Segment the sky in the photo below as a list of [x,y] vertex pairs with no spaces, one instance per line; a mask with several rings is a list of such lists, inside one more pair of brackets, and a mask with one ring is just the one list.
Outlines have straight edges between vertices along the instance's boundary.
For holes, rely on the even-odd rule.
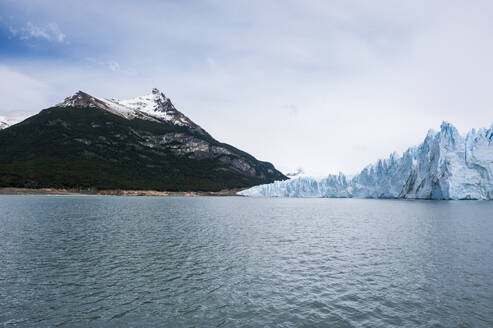
[[379,159],[421,143],[430,128],[438,130],[442,121],[452,122],[463,134],[473,127],[489,127],[493,122],[493,37],[493,1],[420,1],[289,0],[279,1],[162,0],[118,1],[0,0],[0,117],[23,118],[59,102],[79,90],[104,98],[130,98],[149,93],[154,86],[166,94],[177,108],[219,140],[234,145],[262,160],[271,162],[285,174],[301,167],[307,174],[320,176],[341,171],[350,174]]

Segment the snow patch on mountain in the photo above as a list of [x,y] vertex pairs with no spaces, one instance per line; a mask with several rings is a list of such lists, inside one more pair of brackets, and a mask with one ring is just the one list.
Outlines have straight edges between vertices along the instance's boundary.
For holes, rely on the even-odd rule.
[[369,198],[443,199],[493,199],[493,125],[488,129],[471,130],[465,137],[460,135],[457,129],[451,123],[443,122],[439,132],[430,130],[422,144],[417,147],[411,147],[400,156],[395,152],[388,157],[366,167],[358,174],[350,178],[341,173],[337,175],[330,175],[324,178],[300,177],[295,179],[254,187],[240,192],[239,195],[259,197],[346,197]]
[[161,92],[158,89],[154,88],[151,93],[143,96],[126,100],[113,100],[117,103],[131,109],[136,110],[134,111],[145,113],[153,117],[161,119],[168,122],[171,122],[176,125],[192,127],[196,125],[193,122],[175,108],[170,99],[168,98]]
[[19,122],[19,120],[17,119],[8,118],[4,116],[0,116],[0,130],[4,129]]
[[122,117],[127,119],[131,119],[139,117],[139,113],[132,109],[120,104],[115,101],[102,98],[95,97],[81,91],[79,91],[72,96],[65,98],[64,101],[55,106],[62,107],[85,107],[98,108],[103,109],[114,114]]
[[285,175],[291,179],[296,178],[302,176],[306,176],[305,171],[301,168],[297,168],[296,170],[292,172],[286,173],[287,174]]

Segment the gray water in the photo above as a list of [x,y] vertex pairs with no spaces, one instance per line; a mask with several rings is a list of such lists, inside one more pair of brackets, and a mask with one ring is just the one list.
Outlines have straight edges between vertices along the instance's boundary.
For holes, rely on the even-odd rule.
[[0,196],[0,326],[137,327],[143,326],[198,327],[493,327],[493,201],[414,201],[335,199],[254,199],[235,197],[170,198],[91,196]]

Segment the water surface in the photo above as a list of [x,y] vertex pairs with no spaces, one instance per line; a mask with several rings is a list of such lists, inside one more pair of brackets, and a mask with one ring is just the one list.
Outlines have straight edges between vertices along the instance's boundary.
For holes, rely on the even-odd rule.
[[76,326],[255,327],[493,327],[493,201],[416,201],[337,199],[255,199],[235,197],[207,197],[185,198],[86,196],[0,196],[0,326]]

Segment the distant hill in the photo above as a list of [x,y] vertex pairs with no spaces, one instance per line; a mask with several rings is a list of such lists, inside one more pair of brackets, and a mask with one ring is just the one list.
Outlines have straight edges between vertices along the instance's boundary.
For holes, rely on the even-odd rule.
[[215,191],[223,189],[241,188],[288,179],[270,163],[260,161],[233,146],[217,141],[202,128],[176,109],[168,98],[156,88],[150,94],[129,100],[111,100],[94,97],[80,91],[64,101],[25,120],[0,131],[0,187],[46,188],[145,189],[175,191]]

